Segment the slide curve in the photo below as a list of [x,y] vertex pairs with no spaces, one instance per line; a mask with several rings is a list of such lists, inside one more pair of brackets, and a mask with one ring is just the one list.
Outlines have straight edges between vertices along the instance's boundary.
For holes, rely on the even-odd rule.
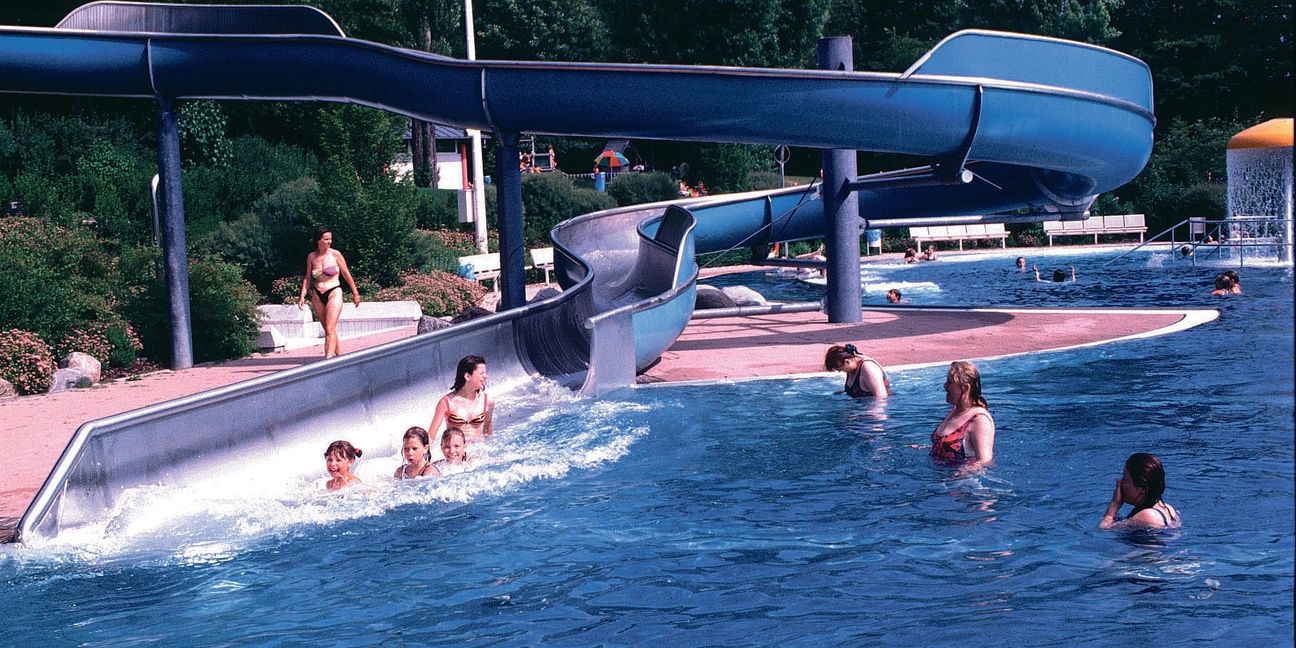
[[[327,101],[360,104],[430,121],[497,132],[790,145],[912,154],[938,160],[962,156],[975,179],[963,185],[865,188],[858,192],[862,218],[873,225],[920,221],[925,218],[1030,212],[1040,219],[1081,213],[1097,194],[1120,186],[1140,172],[1151,153],[1153,118],[1150,73],[1142,61],[1104,48],[1055,39],[971,30],[949,36],[904,73],[884,73],[685,66],[459,60],[347,38],[328,16],[308,7],[177,6],[100,2],[75,10],[56,29],[0,27],[0,92],[136,98]],[[692,311],[697,271],[694,254],[823,235],[825,218],[817,187],[796,188],[621,208],[573,218],[552,230],[561,295],[473,322],[81,425],[19,526],[20,541],[34,541],[100,520],[131,488],[145,484],[184,485],[204,468],[244,456],[319,452],[318,430],[344,430],[354,438],[397,439],[406,425],[425,424],[459,357],[473,352],[487,356],[497,390],[540,376],[595,394],[633,384],[636,370],[652,362],[681,333]],[[330,394],[329,406],[321,408],[318,394]]]

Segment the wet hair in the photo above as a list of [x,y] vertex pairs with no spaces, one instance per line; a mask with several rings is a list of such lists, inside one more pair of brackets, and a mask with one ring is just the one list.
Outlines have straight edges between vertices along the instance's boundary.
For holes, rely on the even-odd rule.
[[825,370],[832,371],[837,371],[843,368],[847,359],[861,355],[856,347],[852,344],[836,345],[830,347],[826,353],[824,363]]
[[466,383],[465,375],[473,373],[478,366],[487,364],[485,360],[482,356],[474,355],[467,355],[460,360],[457,365],[454,383],[451,388],[452,391],[456,391],[463,387]]
[[1193,255],[1193,250],[1192,246],[1188,244],[1184,244],[1179,250],[1182,256],[1188,257]]
[[[467,442],[466,436],[462,430],[458,428],[448,427],[443,433],[441,439],[441,445],[444,445],[446,439],[453,435],[459,436],[464,443],[466,448]],[[467,451],[465,450],[462,460],[467,461],[469,458]]]
[[1221,274],[1228,277],[1232,280],[1235,285],[1240,283],[1240,278],[1237,272],[1231,269],[1229,269],[1222,272]]
[[897,289],[892,289],[888,290],[887,295],[889,301],[893,295],[896,302],[902,300],[902,293]]
[[917,252],[918,251],[911,247],[905,250],[904,255],[906,258],[916,256]]
[[356,460],[362,456],[362,450],[353,446],[350,442],[343,440],[338,440],[331,443],[324,453],[324,457],[327,458],[336,454],[348,460]]
[[423,427],[413,426],[406,430],[402,438],[402,444],[405,440],[414,439],[418,439],[424,446],[428,446],[430,442],[428,433]]
[[1025,257],[1020,256],[1016,258],[1015,263],[1024,267],[1026,262],[1026,261]]
[[1064,271],[1060,269],[1058,269],[1053,272],[1052,279],[1055,282],[1064,282],[1066,278],[1066,275]]
[[1135,486],[1145,490],[1144,500],[1137,508],[1149,508],[1161,500],[1165,490],[1165,474],[1163,465],[1157,457],[1148,453],[1139,452],[1131,455],[1126,461],[1124,466]]
[[1220,290],[1230,290],[1236,283],[1232,276],[1231,277],[1228,270],[1218,275],[1215,280],[1215,289]]
[[988,409],[988,404],[981,391],[981,382],[978,369],[972,363],[964,361],[956,361],[951,363],[947,376],[956,383],[967,387],[971,403],[975,406],[979,406]]

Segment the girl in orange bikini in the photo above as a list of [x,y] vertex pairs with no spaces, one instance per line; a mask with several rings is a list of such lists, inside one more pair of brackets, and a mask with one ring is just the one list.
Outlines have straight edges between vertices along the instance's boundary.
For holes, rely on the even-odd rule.
[[[1141,528],[1156,529],[1181,527],[1181,521],[1176,509],[1162,501],[1165,485],[1165,474],[1163,466],[1158,458],[1148,453],[1135,453],[1128,458],[1121,478],[1117,480],[1115,490],[1099,526],[1104,529],[1112,528],[1131,529]],[[1115,519],[1124,503],[1130,503],[1134,508],[1130,515],[1120,520]]]
[[360,298],[357,288],[341,253],[331,248],[333,237],[331,230],[322,227],[317,230],[314,240],[315,249],[308,255],[306,263],[306,274],[303,280],[298,306],[303,308],[309,290],[314,311],[325,332],[325,359],[341,354],[337,329],[337,325],[343,305],[343,298],[340,280],[345,279],[350,289],[355,307],[359,306]]
[[956,361],[951,364],[944,387],[946,392],[946,401],[953,407],[931,435],[932,446],[931,455],[941,461],[963,463],[960,473],[966,473],[990,463],[993,459],[995,424],[988,410],[988,404],[982,395],[979,373],[973,364],[963,361]]
[[493,433],[493,400],[484,390],[488,378],[484,357],[469,354],[460,360],[456,369],[455,381],[450,392],[438,401],[432,420],[428,427],[429,432],[434,435],[446,427],[457,428],[463,431],[465,438],[468,442],[482,441]]

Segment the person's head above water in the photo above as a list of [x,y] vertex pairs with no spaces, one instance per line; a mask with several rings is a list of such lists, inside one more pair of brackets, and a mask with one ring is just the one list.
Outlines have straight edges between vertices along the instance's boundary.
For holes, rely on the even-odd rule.
[[1020,256],[1016,258],[1015,264],[1018,269],[1023,270],[1026,268],[1026,259]]
[[1065,282],[1066,278],[1066,275],[1064,271],[1060,269],[1058,269],[1053,272],[1052,279],[1055,282]]
[[1125,475],[1131,488],[1128,492],[1123,493],[1124,500],[1138,508],[1144,508],[1152,506],[1162,499],[1166,486],[1164,467],[1158,458],[1152,454],[1140,452],[1131,455],[1125,462]]
[[978,369],[972,363],[964,361],[956,361],[950,364],[946,379],[947,402],[952,405],[977,406],[988,408],[987,402],[982,394],[980,377]]
[[476,355],[469,355],[462,358],[457,365],[454,383],[451,388],[453,392],[461,389],[471,381],[479,382],[473,387],[478,390],[484,389],[486,376],[485,366],[486,362],[483,357]]
[[859,359],[861,355],[856,347],[852,344],[836,345],[830,347],[825,354],[824,365],[825,370],[832,371],[841,371],[848,370],[848,365],[852,365]]
[[1229,271],[1225,271],[1218,275],[1215,280],[1215,290],[1227,291],[1232,289],[1236,282],[1229,274]]
[[343,440],[337,440],[330,444],[324,453],[324,457],[336,456],[349,461],[353,461],[361,457],[362,453],[360,449],[353,446],[350,442]]
[[902,298],[902,293],[897,289],[894,288],[889,290],[886,295],[888,302],[893,303],[899,303]]
[[460,463],[468,460],[468,456],[466,452],[466,438],[464,432],[457,428],[447,428],[442,435],[440,447],[444,458],[450,463]]

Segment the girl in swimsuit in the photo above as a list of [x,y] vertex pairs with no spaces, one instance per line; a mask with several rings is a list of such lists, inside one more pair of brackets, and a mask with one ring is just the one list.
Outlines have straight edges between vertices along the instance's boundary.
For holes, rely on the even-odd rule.
[[435,434],[445,427],[461,429],[468,442],[482,441],[493,433],[493,400],[484,390],[488,377],[484,358],[471,354],[461,359],[457,365],[455,381],[450,392],[438,401],[432,420],[428,427],[430,433]]
[[404,464],[395,470],[394,478],[400,480],[411,479],[439,474],[429,460],[428,451],[429,439],[427,431],[420,427],[415,426],[408,428],[403,437],[403,445],[402,452],[405,460]]
[[470,461],[466,449],[467,444],[463,431],[453,427],[448,429],[442,434],[441,449],[444,458],[435,462],[431,466],[434,475],[441,476],[453,471],[457,467],[462,468]]
[[308,290],[316,317],[323,327],[325,335],[325,359],[341,354],[337,328],[343,303],[340,279],[345,279],[350,289],[355,307],[360,305],[360,296],[342,253],[331,248],[333,237],[331,230],[322,227],[317,230],[314,240],[315,250],[308,255],[306,263],[306,272],[302,285],[298,306],[304,308]]
[[889,381],[881,365],[876,361],[860,354],[853,344],[831,346],[825,354],[824,366],[827,371],[841,371],[846,373],[845,386],[841,392],[855,398],[873,396],[884,399],[890,395]]
[[339,490],[361,482],[360,478],[352,473],[355,462],[361,457],[362,451],[345,440],[338,440],[329,445],[324,454],[326,461],[326,469],[330,477],[326,485],[327,489],[331,491]]
[[966,474],[991,462],[994,457],[995,424],[988,410],[988,403],[982,395],[979,373],[973,364],[962,360],[951,363],[944,386],[946,393],[946,401],[953,407],[931,435],[932,446],[931,455],[941,461],[963,463],[961,473]]
[[[1134,453],[1127,459],[1122,476],[1117,480],[1114,492],[1099,527],[1105,529],[1113,528],[1130,529],[1146,528],[1151,529],[1180,528],[1181,521],[1176,509],[1165,503],[1161,499],[1165,489],[1165,474],[1163,466],[1158,458],[1148,453]],[[1117,520],[1120,509],[1127,502],[1135,508],[1125,519]]]

